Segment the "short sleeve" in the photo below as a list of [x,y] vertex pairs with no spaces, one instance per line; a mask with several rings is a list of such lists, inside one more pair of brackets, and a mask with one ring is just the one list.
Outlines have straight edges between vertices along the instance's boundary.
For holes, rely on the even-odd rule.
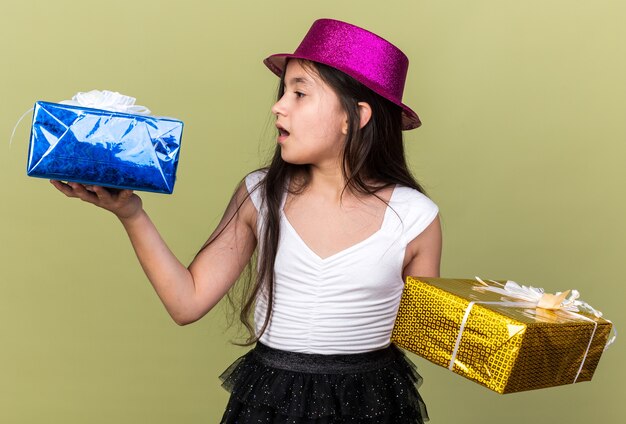
[[400,210],[402,222],[402,238],[407,244],[424,231],[433,221],[439,213],[439,208],[432,200],[422,193],[416,190],[406,187],[397,187],[398,192],[396,197],[394,194],[394,201]]
[[261,182],[266,174],[266,170],[258,170],[248,174],[245,178],[245,184],[251,199],[257,211],[260,211],[262,206],[262,193]]

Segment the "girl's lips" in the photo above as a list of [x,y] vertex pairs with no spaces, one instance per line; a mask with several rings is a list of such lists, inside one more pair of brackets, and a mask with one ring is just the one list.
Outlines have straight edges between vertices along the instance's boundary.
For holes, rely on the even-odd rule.
[[289,133],[279,133],[278,137],[277,138],[277,142],[279,143],[283,143],[288,137]]
[[277,125],[278,133],[277,141],[280,143],[286,140],[286,139],[290,134],[288,131],[281,127],[282,126]]

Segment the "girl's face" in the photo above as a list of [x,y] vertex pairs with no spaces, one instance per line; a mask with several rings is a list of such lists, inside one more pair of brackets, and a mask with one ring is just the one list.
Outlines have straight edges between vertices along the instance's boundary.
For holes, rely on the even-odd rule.
[[287,162],[295,164],[304,164],[337,166],[342,153],[347,131],[347,115],[341,106],[338,96],[313,70],[303,67],[298,60],[290,60],[286,68],[284,94],[274,105],[271,110],[277,117],[276,125],[279,131],[277,141],[281,148],[281,158]]

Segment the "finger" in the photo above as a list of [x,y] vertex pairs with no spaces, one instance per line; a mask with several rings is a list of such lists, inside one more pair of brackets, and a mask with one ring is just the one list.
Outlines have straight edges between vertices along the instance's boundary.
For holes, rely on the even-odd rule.
[[125,190],[121,190],[118,196],[119,199],[123,201],[129,200],[131,196],[132,198],[133,192],[132,190],[124,189]]
[[73,182],[69,182],[68,185],[72,187],[73,191],[77,197],[84,201],[92,203],[98,203],[98,198],[96,194],[92,192],[87,191],[83,185],[78,183]]
[[69,197],[76,197],[75,192],[74,194],[73,188],[59,180],[50,180],[50,183],[58,190],[64,194]]
[[106,202],[110,202],[112,199],[111,193],[105,188],[101,186],[97,186],[95,185],[90,187],[88,190],[94,193],[100,201]]

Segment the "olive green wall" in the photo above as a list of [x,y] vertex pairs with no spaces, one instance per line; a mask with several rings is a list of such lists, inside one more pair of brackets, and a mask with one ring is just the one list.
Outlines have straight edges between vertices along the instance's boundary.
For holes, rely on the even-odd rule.
[[[91,89],[108,89],[132,95],[159,115],[179,117],[186,125],[175,195],[143,194],[145,206],[180,260],[188,263],[215,225],[237,180],[264,160],[272,144],[270,108],[278,80],[260,63],[267,54],[292,51],[316,17],[343,19],[375,31],[400,46],[412,60],[404,98],[422,117],[423,127],[405,134],[411,167],[441,208],[445,242],[442,270],[443,276],[506,278],[556,291],[576,287],[584,298],[624,328],[624,288],[626,145],[625,107],[626,95],[626,3],[621,0],[563,0],[257,1],[45,1],[4,1],[0,13],[0,140],[0,200],[0,423],[217,423],[227,398],[216,376],[244,350],[227,344],[234,333],[224,331],[224,308],[217,308],[196,324],[180,328],[170,320],[138,266],[120,225],[109,214],[80,202],[66,199],[44,180],[25,177],[29,115],[18,129],[11,150],[7,143],[16,120],[37,100],[57,101]],[[620,340],[605,354],[591,383],[500,396],[421,359],[415,359],[426,381],[422,389],[434,423],[620,422],[624,414],[625,344]]]

